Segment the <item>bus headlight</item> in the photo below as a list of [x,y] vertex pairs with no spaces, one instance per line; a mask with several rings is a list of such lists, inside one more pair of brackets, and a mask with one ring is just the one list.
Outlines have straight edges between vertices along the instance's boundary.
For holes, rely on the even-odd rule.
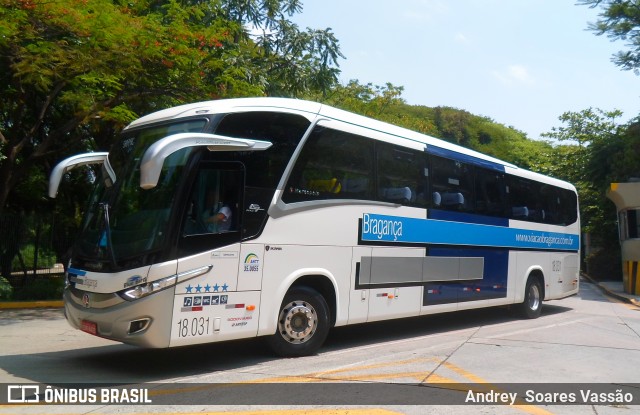
[[132,301],[139,299],[174,286],[179,282],[181,283],[205,274],[209,272],[213,267],[213,264],[190,270],[151,282],[122,290],[118,292],[118,295],[125,300]]
[[177,283],[178,275],[174,275],[138,286],[123,290],[118,293],[120,297],[128,301],[136,300],[174,286]]

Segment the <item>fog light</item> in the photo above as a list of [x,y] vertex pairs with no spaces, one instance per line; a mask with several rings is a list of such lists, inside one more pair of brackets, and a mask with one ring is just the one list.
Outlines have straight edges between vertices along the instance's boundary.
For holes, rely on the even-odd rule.
[[150,318],[145,318],[143,319],[135,320],[130,322],[130,324],[128,334],[134,334],[139,333],[147,329],[150,324],[151,320]]

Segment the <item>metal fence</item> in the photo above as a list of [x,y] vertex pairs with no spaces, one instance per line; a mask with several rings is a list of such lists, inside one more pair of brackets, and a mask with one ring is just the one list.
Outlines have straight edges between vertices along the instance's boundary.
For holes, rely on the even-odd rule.
[[71,240],[69,236],[73,231],[61,225],[64,221],[57,221],[55,212],[3,212],[0,218],[0,275],[9,281],[13,287],[22,287],[39,278],[46,276],[59,275],[64,272],[63,264],[65,260],[64,256],[70,246]]

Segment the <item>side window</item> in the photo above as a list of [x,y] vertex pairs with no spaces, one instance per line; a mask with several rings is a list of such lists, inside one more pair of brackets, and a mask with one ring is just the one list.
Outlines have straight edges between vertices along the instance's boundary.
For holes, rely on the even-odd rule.
[[409,205],[425,206],[427,202],[427,172],[425,164],[426,157],[424,153],[384,143],[377,143],[377,171],[378,183],[377,194],[378,200]]
[[434,156],[431,159],[432,175],[431,173],[432,197],[433,207],[441,209],[464,211],[473,210],[473,167],[467,164],[457,161],[440,157]]
[[545,211],[539,206],[540,202],[540,186],[536,183],[529,180],[516,177],[509,177],[506,189],[508,196],[508,201],[509,207],[508,216],[512,219],[530,221],[535,221],[540,217],[545,216]]
[[640,209],[628,209],[619,213],[619,220],[620,240],[623,241],[629,239],[636,239],[640,238]]
[[253,139],[269,141],[273,144],[268,150],[244,153],[242,159],[247,167],[246,185],[251,187],[275,189],[277,186],[292,155],[310,124],[309,120],[299,115],[274,112],[252,112],[227,114],[215,129],[216,134],[239,138]]
[[286,203],[314,200],[339,199],[371,199],[373,186],[373,140],[347,133],[322,127],[316,127],[309,137],[302,150],[285,188],[282,200]]
[[577,198],[574,192],[543,183],[517,177],[508,176],[506,189],[508,196],[508,216],[512,219],[559,225],[568,225],[574,223],[577,219]]
[[481,168],[476,168],[475,185],[475,194],[476,200],[475,213],[491,216],[504,216],[505,208],[505,192],[504,175],[498,172]]
[[224,234],[232,232],[239,232],[239,218],[240,212],[238,208],[242,186],[242,174],[241,170],[205,168],[199,172],[189,198],[183,228],[183,236],[207,234]]
[[577,207],[578,202],[576,194],[572,191],[564,189],[558,189],[558,203],[560,204],[559,211],[559,218],[561,218],[553,223],[565,225],[572,224],[576,222],[578,218]]

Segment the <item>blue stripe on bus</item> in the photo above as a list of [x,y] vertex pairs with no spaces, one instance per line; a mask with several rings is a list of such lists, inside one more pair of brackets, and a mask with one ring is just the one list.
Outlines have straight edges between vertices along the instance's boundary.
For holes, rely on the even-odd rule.
[[431,145],[427,145],[426,152],[430,154],[450,159],[498,171],[505,173],[505,166],[499,163],[479,158],[454,151]]
[[579,234],[572,234],[540,231],[470,223],[380,215],[366,213],[362,217],[361,242],[454,245],[485,247],[495,247],[523,249],[575,251],[579,250]]
[[86,271],[73,268],[68,268],[67,273],[68,271],[68,274],[79,276],[85,276],[87,272]]
[[433,209],[428,209],[428,219],[470,223],[481,224],[494,226],[509,227],[509,218],[487,216],[468,213]]
[[477,280],[446,282],[432,282],[424,284],[423,306],[442,304],[503,298],[507,296],[509,251],[505,249],[484,248],[480,249],[470,248],[452,248],[430,247],[428,256],[447,257],[484,257],[483,279]]

